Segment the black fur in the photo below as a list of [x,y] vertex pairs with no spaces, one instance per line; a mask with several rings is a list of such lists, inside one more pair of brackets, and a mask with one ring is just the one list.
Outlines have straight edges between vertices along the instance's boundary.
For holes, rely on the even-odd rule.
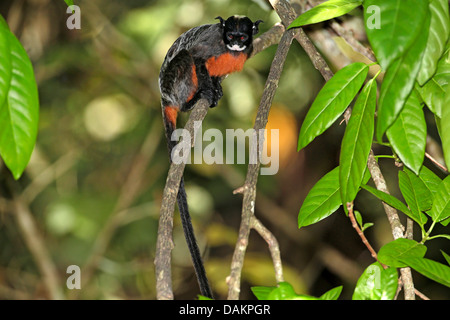
[[[220,17],[216,17],[221,21],[219,23],[199,26],[191,29],[181,35],[173,44],[169,50],[162,65],[159,78],[159,83],[161,94],[163,107],[168,106],[176,106],[182,111],[189,111],[200,98],[206,98],[212,107],[216,106],[219,100],[222,96],[221,79],[216,77],[210,77],[205,67],[205,62],[212,57],[218,57],[229,51],[237,55],[240,51],[234,52],[226,46],[243,44],[247,47],[242,51],[249,56],[253,48],[252,43],[253,37],[258,31],[258,25],[263,21],[259,20],[254,23],[247,17],[232,16],[225,20]],[[191,79],[192,70],[188,69],[195,64],[198,80],[198,91],[195,96],[195,99],[187,100],[191,93],[192,86]],[[233,39],[226,38],[231,35]],[[244,36],[244,40],[239,39]]]

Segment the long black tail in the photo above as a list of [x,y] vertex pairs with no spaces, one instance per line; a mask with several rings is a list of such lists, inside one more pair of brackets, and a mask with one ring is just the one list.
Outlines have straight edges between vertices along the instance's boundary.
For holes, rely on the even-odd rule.
[[[209,284],[204,266],[198,245],[195,236],[189,212],[187,201],[187,197],[184,185],[184,180],[182,176],[180,183],[179,190],[177,196],[177,201],[180,213],[184,233],[191,256],[196,274],[200,289],[202,295],[207,297],[213,299],[212,291]],[[171,136],[174,129],[171,123],[165,119],[166,135],[169,153],[170,162],[172,151],[176,144],[176,142],[171,140]]]

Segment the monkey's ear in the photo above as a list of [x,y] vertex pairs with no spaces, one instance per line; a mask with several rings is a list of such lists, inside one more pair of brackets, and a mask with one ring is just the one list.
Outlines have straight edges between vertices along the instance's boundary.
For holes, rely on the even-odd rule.
[[225,25],[225,20],[221,17],[219,16],[214,19],[219,19],[222,27],[226,26]]
[[253,35],[257,34],[259,31],[258,25],[261,23],[263,23],[263,21],[261,20],[257,20],[257,21],[253,23]]

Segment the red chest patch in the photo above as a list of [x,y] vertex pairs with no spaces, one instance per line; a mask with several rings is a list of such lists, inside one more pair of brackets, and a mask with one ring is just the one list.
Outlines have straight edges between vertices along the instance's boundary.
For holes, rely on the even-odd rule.
[[247,58],[247,55],[243,53],[236,55],[229,53],[225,53],[220,56],[216,57],[212,57],[206,61],[206,66],[210,75],[211,76],[220,77],[231,73],[237,71],[241,71],[245,62]]

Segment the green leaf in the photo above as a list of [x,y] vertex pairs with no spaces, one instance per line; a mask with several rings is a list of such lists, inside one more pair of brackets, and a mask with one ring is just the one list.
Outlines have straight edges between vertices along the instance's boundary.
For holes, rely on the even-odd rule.
[[11,171],[16,180],[20,177],[29,161],[36,139],[38,126],[39,108],[38,93],[31,62],[22,46],[15,36],[7,28],[0,28],[0,154],[5,164]]
[[[377,140],[381,142],[383,136],[386,131],[395,121],[402,110],[407,99],[412,91],[416,77],[420,67],[421,61],[427,40],[427,33],[420,33],[412,46],[402,55],[397,59],[393,61],[386,71],[381,87],[380,94],[379,105],[377,115],[377,133],[376,131]],[[429,14],[427,18],[422,27],[426,27],[429,23]],[[428,6],[425,10],[428,11]]]
[[423,100],[432,113],[441,118],[441,112],[442,106],[444,102],[445,91],[433,76],[423,87],[417,85],[416,88],[420,95]]
[[362,233],[363,232],[368,229],[368,228],[373,226],[375,224],[373,223],[365,223],[361,229]]
[[342,290],[342,286],[334,288],[325,293],[319,298],[307,295],[300,295],[295,292],[291,284],[287,282],[281,282],[275,287],[267,287],[261,286],[251,287],[252,292],[256,296],[258,300],[337,300]]
[[341,16],[351,11],[357,7],[362,4],[363,0],[329,0],[318,5],[307,11],[302,14],[292,22],[288,28],[299,27],[304,25],[316,23],[332,19],[333,18]]
[[396,269],[394,268],[386,268],[388,269],[383,269],[381,273],[381,287],[379,291],[376,291],[377,295],[377,298],[378,296],[380,300],[393,300],[397,291],[398,283],[398,274]]
[[72,0],[64,0],[68,7],[72,6],[73,4],[74,6],[74,1]]
[[443,109],[446,90],[447,85],[449,85],[450,81],[450,41],[449,41],[446,48],[444,53],[440,59],[437,65],[436,71],[433,77],[424,84],[423,87],[417,86],[416,87],[421,96],[425,103],[432,112],[439,118],[441,118]]
[[357,222],[360,228],[364,227],[363,226],[363,222],[362,217],[359,211],[355,210],[354,211],[354,215]]
[[447,86],[450,82],[450,41],[448,41],[445,50],[443,54],[440,58],[438,62],[436,73],[433,77],[439,85],[443,88]]
[[339,190],[339,167],[337,167],[321,178],[312,188],[305,199],[300,210],[298,218],[298,224],[299,228],[313,224],[327,217],[336,211],[342,203],[341,200]]
[[421,68],[417,77],[417,81],[421,86],[432,77],[436,70],[437,64],[438,61],[444,51],[446,43],[448,39],[450,28],[449,9],[448,0],[432,0],[429,4],[431,15],[431,21],[430,23],[428,40],[422,62]]
[[430,279],[435,281],[448,287],[450,287],[450,267],[432,260],[418,257],[405,257],[401,258],[401,262]]
[[268,297],[269,300],[284,300],[291,299],[297,296],[293,288],[289,283],[285,282],[278,283],[278,287],[273,290],[272,290]]
[[427,133],[427,129],[424,115],[421,103],[415,91],[412,91],[397,119],[387,131],[387,136],[395,152],[406,166],[418,175],[424,159]]
[[434,222],[440,222],[450,217],[450,176],[447,176],[440,184],[436,193],[434,196],[434,200],[432,209],[428,213],[431,217]]
[[3,28],[9,30],[9,27],[7,23],[1,14],[0,15],[0,28]]
[[425,103],[432,112],[439,118],[441,118],[443,109],[446,90],[446,88],[450,83],[450,41],[448,41],[446,48],[444,53],[439,60],[437,66],[436,71],[433,77],[424,84],[423,87],[417,86],[416,87],[421,96]]
[[402,268],[407,266],[402,259],[407,258],[422,258],[425,254],[427,249],[424,245],[417,242],[409,239],[399,238],[382,246],[378,253],[378,260],[382,263],[389,266],[397,268]]
[[410,217],[420,225],[423,226],[427,221],[427,217],[422,212],[430,209],[432,202],[432,195],[421,180],[411,172],[406,173],[400,170],[398,173],[399,186],[402,194],[404,198],[410,209],[411,214]]
[[447,226],[450,222],[450,218],[446,218],[448,219],[445,219],[440,222],[443,226]]
[[374,225],[374,223],[363,223],[362,217],[359,211],[355,210],[354,211],[355,218],[362,232],[363,232],[370,227]]
[[251,287],[251,290],[258,300],[268,300],[268,298],[269,294],[277,287],[254,286],[256,287]]
[[[0,107],[4,105],[9,92],[12,75],[12,60],[9,48],[10,47],[9,42],[9,36],[10,30],[2,28],[0,31]],[[1,130],[0,133],[1,136]]]
[[437,191],[439,186],[442,180],[434,173],[431,170],[424,166],[423,165],[419,173],[419,177],[433,196]]
[[339,178],[342,203],[345,204],[354,200],[359,189],[366,169],[368,156],[371,148],[374,130],[374,118],[376,103],[377,84],[375,80],[371,79],[364,87],[353,108],[342,142],[340,157],[340,167]]
[[318,300],[318,298],[306,295],[300,295],[296,294],[293,288],[289,283],[285,282],[280,282],[277,287],[272,290],[268,295],[266,300]]
[[439,131],[442,143],[442,147],[444,155],[445,163],[450,167],[450,83],[446,87],[446,91],[444,103],[442,110],[442,117],[440,123],[440,131]]
[[412,216],[411,212],[406,205],[395,197],[382,191],[376,189],[368,185],[361,184],[363,185],[360,186],[367,191],[368,191],[387,204],[392,207],[404,213],[408,216]]
[[395,296],[398,284],[398,276],[396,268],[389,268],[385,269],[377,262],[375,262],[365,269],[365,270],[359,279],[352,297],[353,300],[392,300]]
[[339,286],[337,287],[332,289],[328,291],[321,296],[320,295],[319,299],[324,300],[337,300],[342,292],[343,286]]
[[450,266],[450,255],[446,254],[443,250],[440,250],[445,259],[448,265],[449,264]]
[[307,114],[303,122],[300,132],[298,144],[298,150],[303,148],[332,125],[336,120],[345,110],[356,95],[365,81],[369,68],[363,63],[353,63],[339,70],[324,86],[320,91]]
[[433,196],[430,190],[420,178],[420,177],[410,170],[406,166],[402,172],[405,172],[411,185],[413,189],[414,195],[416,198],[416,202],[420,211],[426,211],[431,209],[433,201]]
[[[416,41],[417,36],[421,33],[427,35],[423,30],[429,28],[425,22],[426,18],[430,16],[428,5],[428,1],[420,0],[364,0],[364,15],[367,37],[382,68],[386,70],[392,63],[396,59],[404,55],[405,53]],[[368,8],[374,6],[379,9],[380,15],[379,28],[371,27],[371,20],[373,20],[373,15]]]

